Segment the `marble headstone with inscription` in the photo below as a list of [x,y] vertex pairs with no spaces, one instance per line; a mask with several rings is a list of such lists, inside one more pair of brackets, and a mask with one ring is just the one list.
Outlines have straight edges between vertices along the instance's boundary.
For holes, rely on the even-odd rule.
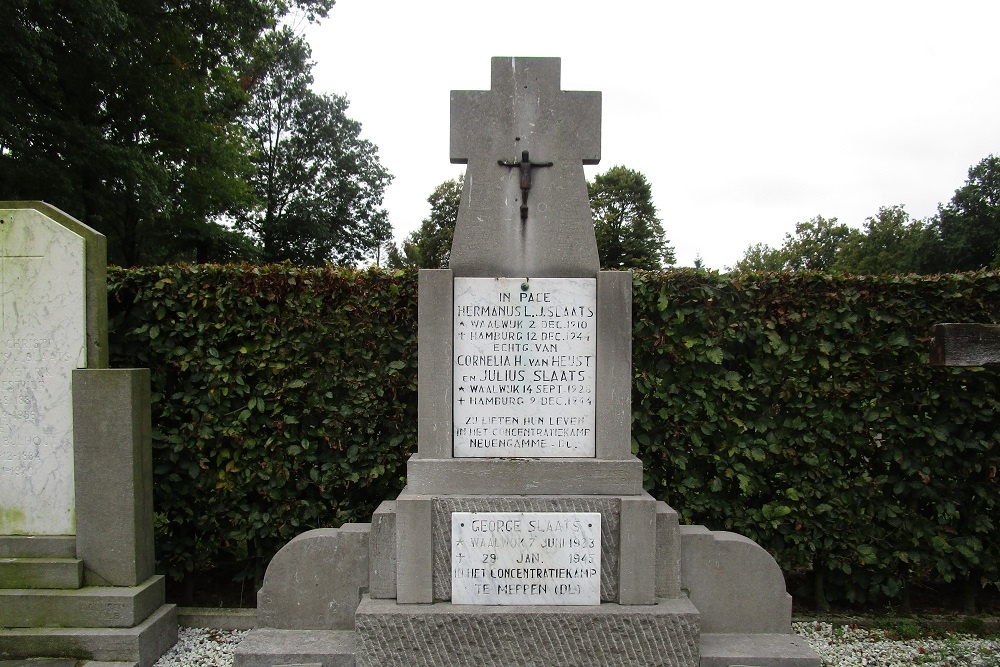
[[36,210],[6,211],[0,221],[0,481],[0,535],[66,535],[75,533],[71,381],[72,369],[86,367],[85,239]]

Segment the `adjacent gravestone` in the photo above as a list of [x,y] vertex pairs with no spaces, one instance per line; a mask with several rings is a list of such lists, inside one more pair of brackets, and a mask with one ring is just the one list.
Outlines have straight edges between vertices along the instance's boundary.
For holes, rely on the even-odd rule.
[[87,367],[85,275],[86,255],[84,238],[35,210],[5,211],[0,221],[0,481],[0,535],[67,535],[75,533],[71,386],[73,369]]
[[153,575],[152,486],[148,371],[107,369],[107,293],[104,237],[58,210],[39,202],[0,202],[0,658],[61,657],[151,665],[177,638],[174,608],[164,604],[164,578]]
[[[790,632],[791,603],[778,566],[762,548],[742,536],[679,525],[676,512],[643,491],[642,463],[631,452],[631,275],[600,270],[582,166],[600,160],[600,93],[562,91],[558,58],[493,58],[491,90],[452,92],[452,161],[468,163],[449,269],[420,271],[418,319],[418,451],[408,461],[407,486],[395,501],[382,504],[369,527],[367,559],[345,547],[357,528],[314,536],[309,545],[345,555],[334,572],[299,557],[307,541],[294,539],[268,569],[257,610],[272,625],[254,631],[237,650],[236,667],[324,660],[324,664],[391,665],[564,665],[568,666],[752,664],[818,666],[820,659]],[[352,625],[302,610],[304,594],[317,609],[338,608],[359,599]],[[324,591],[289,589],[288,581],[312,581],[325,576],[330,585]],[[367,592],[357,574],[367,567]]]

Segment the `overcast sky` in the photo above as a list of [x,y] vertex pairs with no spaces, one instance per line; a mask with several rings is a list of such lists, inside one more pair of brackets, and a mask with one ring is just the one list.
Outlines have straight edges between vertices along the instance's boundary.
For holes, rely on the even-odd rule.
[[395,178],[384,199],[397,240],[413,230],[430,211],[425,199],[440,182],[460,175],[465,167],[449,163],[449,91],[490,89],[490,56],[561,56],[563,89],[603,91],[602,164],[587,169],[588,178],[619,164],[641,171],[651,182],[656,206],[680,265],[690,266],[698,254],[709,268],[731,267],[754,242],[778,245],[795,224],[820,214],[859,227],[882,206],[904,204],[912,217],[928,217],[964,183],[969,167],[991,154],[1000,154],[1000,59],[997,52],[1000,4],[997,0],[818,1],[579,0],[338,0],[327,20],[304,29],[313,50],[317,91],[346,95],[351,103],[348,114],[363,124],[362,136],[378,146],[381,161]]

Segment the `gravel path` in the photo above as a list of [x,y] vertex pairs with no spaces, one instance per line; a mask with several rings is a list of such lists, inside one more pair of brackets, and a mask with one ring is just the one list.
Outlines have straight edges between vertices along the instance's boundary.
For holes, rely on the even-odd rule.
[[806,639],[828,667],[861,667],[865,666],[898,667],[915,665],[928,666],[939,666],[1000,667],[1000,639],[984,640],[970,635],[950,634],[931,639],[893,640],[882,630],[842,627],[835,627],[829,623],[817,622],[793,622],[793,630]]
[[[825,667],[907,667],[917,665],[924,667],[936,666],[959,667],[1000,667],[1000,639],[985,640],[966,635],[954,634],[938,639],[925,639],[901,641],[889,639],[883,631],[834,626],[820,622],[798,622],[793,624],[794,631],[806,639],[823,660]],[[178,643],[157,662],[154,667],[231,667],[233,648],[246,636],[246,631],[227,631],[193,628],[180,628]]]

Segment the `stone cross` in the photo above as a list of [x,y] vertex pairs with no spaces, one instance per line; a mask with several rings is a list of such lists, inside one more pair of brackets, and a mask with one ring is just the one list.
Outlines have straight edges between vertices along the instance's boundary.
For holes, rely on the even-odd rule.
[[491,91],[453,91],[451,95],[451,162],[468,165],[449,264],[456,276],[505,277],[595,277],[600,267],[583,166],[600,162],[601,93],[597,92],[569,92],[560,89],[560,58],[492,58]]

